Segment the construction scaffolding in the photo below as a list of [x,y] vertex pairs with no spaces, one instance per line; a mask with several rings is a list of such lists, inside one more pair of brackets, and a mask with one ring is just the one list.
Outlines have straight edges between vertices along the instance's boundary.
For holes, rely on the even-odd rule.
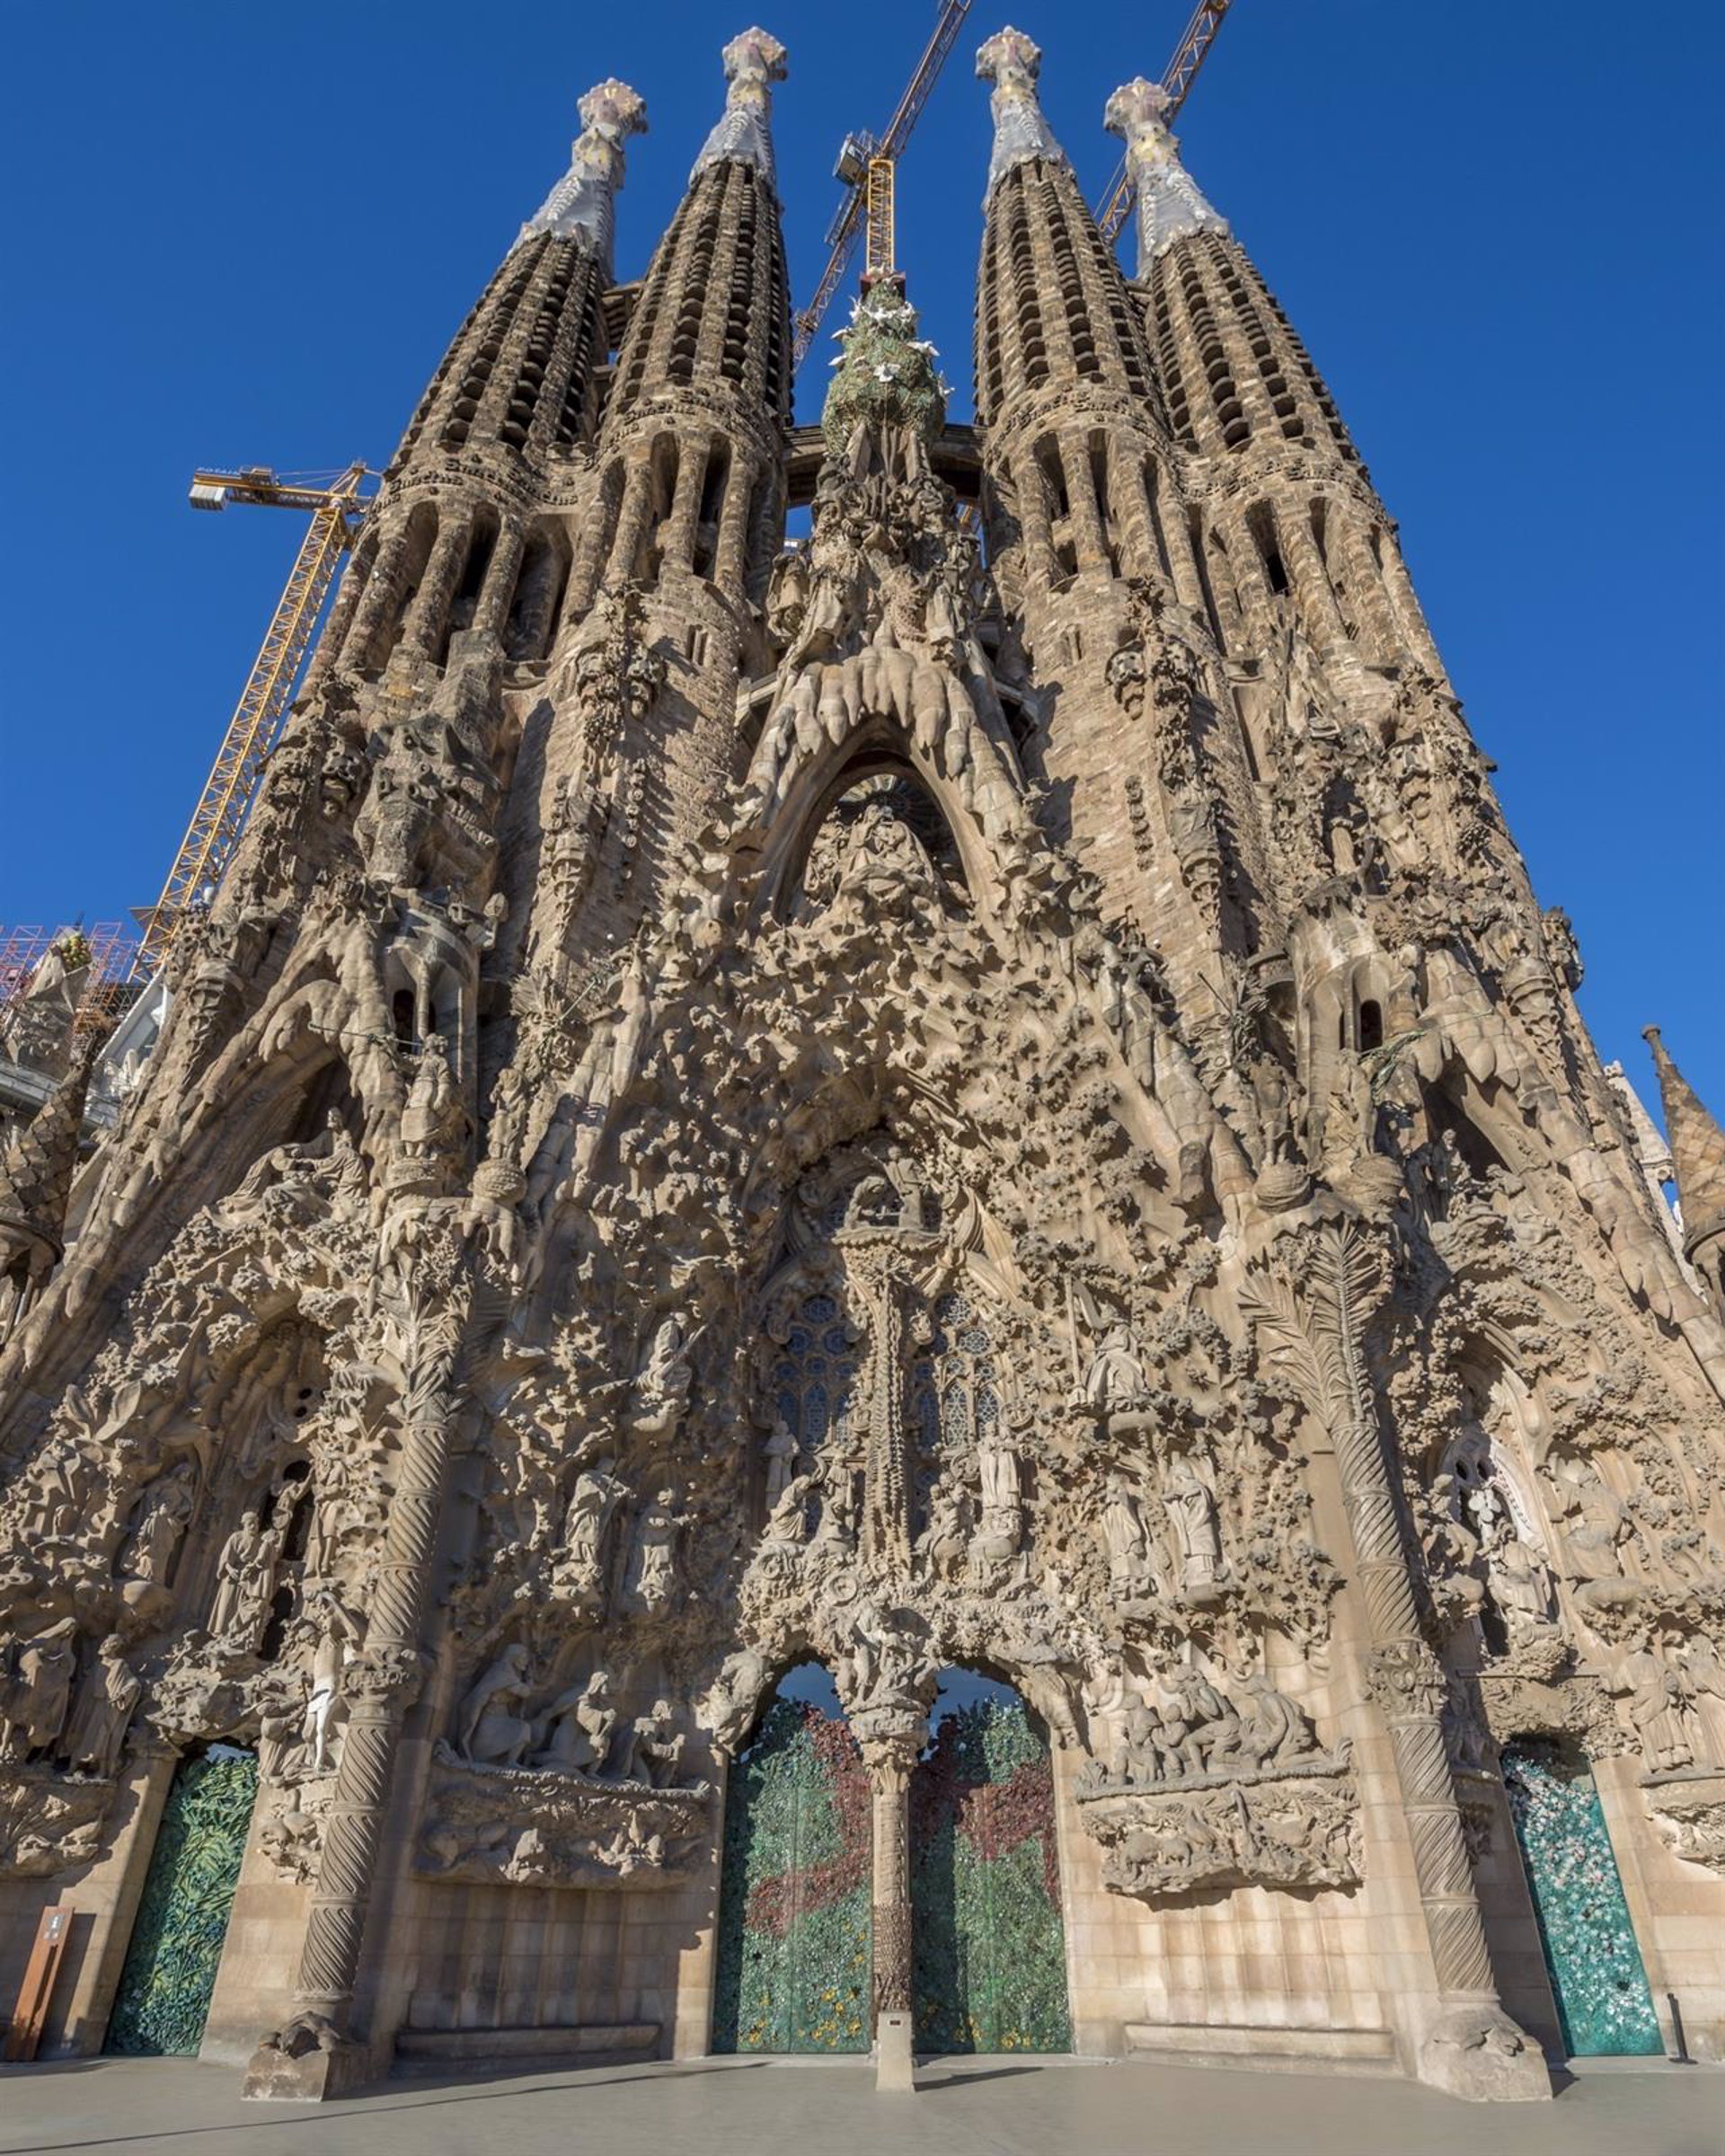
[[54,953],[68,979],[83,972],[76,996],[75,1024],[79,1030],[109,1029],[128,1005],[136,992],[131,979],[139,947],[137,932],[127,923],[100,921],[86,930],[80,923],[50,930],[40,925],[0,926],[0,1019],[38,985],[44,962]]

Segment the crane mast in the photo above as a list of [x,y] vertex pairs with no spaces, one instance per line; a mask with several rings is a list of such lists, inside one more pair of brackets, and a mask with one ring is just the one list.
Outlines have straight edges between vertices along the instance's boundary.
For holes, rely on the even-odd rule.
[[[1200,0],[1161,80],[1167,102],[1162,117],[1170,122],[1183,103],[1232,4],[1232,0]],[[1126,159],[1121,158],[1096,220],[1104,237],[1110,243],[1116,238],[1131,209],[1133,191]]]
[[137,980],[158,970],[190,913],[207,904],[240,836],[263,763],[287,711],[305,651],[342,555],[350,544],[365,504],[358,490],[368,468],[356,462],[327,486],[289,483],[262,466],[231,472],[199,470],[193,476],[189,499],[196,508],[218,511],[229,502],[310,510],[310,525],[158,900],[142,919],[143,933],[130,972]]
[[894,170],[957,39],[970,5],[970,0],[944,0],[936,27],[883,136],[878,139],[864,130],[845,137],[834,172],[849,190],[826,234],[831,252],[813,299],[794,319],[793,365],[800,365],[809,349],[829,305],[845,276],[859,236],[866,235],[865,274],[877,277],[892,268],[894,247]]

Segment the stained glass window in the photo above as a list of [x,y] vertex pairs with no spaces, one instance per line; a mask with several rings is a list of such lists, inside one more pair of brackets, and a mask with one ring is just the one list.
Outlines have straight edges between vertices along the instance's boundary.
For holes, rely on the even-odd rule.
[[854,1404],[861,1355],[837,1299],[823,1292],[803,1298],[784,1344],[772,1364],[770,1392],[771,1409],[799,1437],[801,1452],[809,1457],[818,1453],[829,1436],[840,1437],[848,1426]]

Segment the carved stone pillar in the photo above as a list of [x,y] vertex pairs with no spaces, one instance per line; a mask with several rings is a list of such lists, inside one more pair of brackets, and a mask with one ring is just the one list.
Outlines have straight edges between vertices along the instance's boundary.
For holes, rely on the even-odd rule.
[[870,1347],[862,1551],[872,1564],[899,1573],[907,1572],[910,1561],[908,1437],[905,1409],[905,1318],[900,1284],[885,1245],[868,1243],[847,1250],[850,1272],[862,1292],[869,1315]]
[[914,1937],[909,1871],[909,1785],[925,1733],[922,1726],[858,1736],[871,1790],[872,1862],[872,1963],[871,2010],[879,2090],[903,2092],[913,2090]]
[[510,609],[526,548],[525,537],[518,526],[510,523],[502,529],[495,544],[475,607],[473,627],[476,632],[500,635]]
[[405,1438],[363,1648],[348,1677],[351,1707],[296,1981],[294,2014],[283,2028],[264,2039],[252,2057],[243,2090],[245,2096],[318,2101],[339,2095],[365,2077],[369,2063],[365,2045],[349,2026],[353,1992],[402,1722],[420,1686],[420,1641],[451,1442],[454,1371],[464,1321],[456,1257],[444,1236],[429,1236],[402,1291]]
[[419,588],[409,609],[402,637],[403,643],[429,658],[436,658],[442,650],[447,631],[453,601],[465,565],[473,528],[471,515],[456,513],[440,526]]
[[1351,1219],[1285,1232],[1272,1247],[1277,1257],[1296,1261],[1247,1298],[1266,1359],[1293,1378],[1333,1442],[1370,1643],[1367,1679],[1387,1721],[1440,2001],[1438,2013],[1421,2037],[1417,2057],[1420,2078],[1457,2096],[1485,2099],[1544,2099],[1552,2091],[1540,2051],[1504,2012],[1497,1995],[1440,1718],[1446,1690],[1442,1668],[1421,1635],[1406,1541],[1364,1346],[1367,1318],[1384,1286],[1384,1260],[1377,1241]]

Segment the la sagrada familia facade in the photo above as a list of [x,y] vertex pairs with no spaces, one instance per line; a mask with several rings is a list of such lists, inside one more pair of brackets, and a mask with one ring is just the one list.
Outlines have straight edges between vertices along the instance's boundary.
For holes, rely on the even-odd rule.
[[757,29],[725,48],[726,104],[641,280],[614,273],[614,199],[642,101],[615,80],[588,93],[571,163],[458,331],[385,475],[233,868],[176,955],[164,1029],[114,1130],[75,1180],[85,1056],[8,1153],[0,1188],[6,1338],[0,1370],[0,1996],[15,1996],[45,1907],[74,1919],[43,2023],[49,2053],[199,2048],[262,2094],[322,2096],[415,2062],[874,2047],[889,2085],[933,2042],[1398,2071],[1468,2097],[1543,2097],[1563,2052],[1725,2049],[1725,1137],[1662,1065],[1685,1225],[1660,1198],[1651,1128],[1588,1042],[1568,922],[1536,901],[1359,455],[1305,349],[1136,80],[1107,102],[1137,182],[1137,276],[1120,271],[1036,102],[1037,48],[1005,30],[978,56],[995,119],[976,311],[975,425],[957,426],[899,279],[859,300],[817,427],[792,424],[792,333],[770,121],[785,50]]

